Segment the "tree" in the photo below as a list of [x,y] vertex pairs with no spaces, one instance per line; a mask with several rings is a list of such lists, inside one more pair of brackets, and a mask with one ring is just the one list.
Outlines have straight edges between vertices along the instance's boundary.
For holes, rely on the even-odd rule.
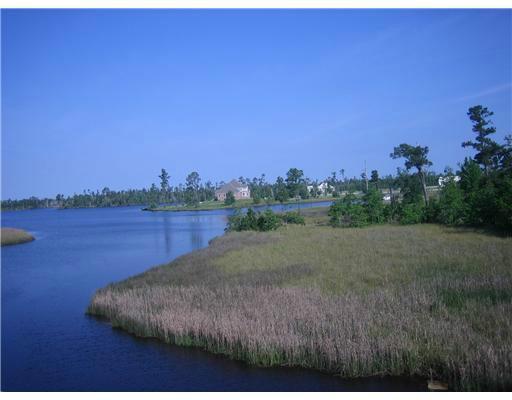
[[377,170],[372,170],[371,173],[371,177],[370,182],[372,182],[375,186],[376,189],[378,189],[379,175]]
[[190,206],[198,206],[199,202],[198,194],[200,181],[200,178],[198,173],[194,171],[189,174],[186,179],[185,200],[186,204]]
[[381,194],[379,190],[374,188],[370,188],[363,197],[363,206],[365,210],[367,217],[368,222],[374,224],[380,223],[384,222],[384,205]]
[[419,146],[413,146],[403,143],[396,147],[395,146],[393,153],[389,154],[392,159],[405,158],[405,166],[407,170],[409,170],[414,167],[417,169],[417,173],[421,184],[425,205],[428,204],[428,197],[426,188],[425,173],[425,168],[431,166],[432,162],[427,157],[429,149],[426,145],[425,147]]
[[288,200],[289,196],[289,192],[287,186],[284,181],[283,177],[278,177],[276,181],[274,196],[275,196],[275,200],[279,201],[282,203]]
[[286,175],[287,175],[286,180],[286,184],[288,192],[288,196],[292,198],[298,196],[302,185],[304,187],[304,176],[303,171],[296,168],[290,168]]
[[489,135],[493,134],[497,131],[489,117],[495,114],[479,104],[478,106],[470,107],[467,114],[473,123],[472,131],[476,133],[475,141],[467,141],[462,143],[462,147],[472,147],[477,152],[474,158],[476,162],[482,166],[487,176],[490,170],[498,167],[503,149],[504,148],[491,139]]
[[226,205],[230,205],[234,204],[236,200],[232,191],[229,191],[226,195],[226,197],[224,203]]
[[160,182],[161,192],[162,192],[164,201],[166,201],[168,196],[169,188],[169,179],[170,177],[166,170],[162,168],[161,171],[161,175],[157,176],[160,178]]

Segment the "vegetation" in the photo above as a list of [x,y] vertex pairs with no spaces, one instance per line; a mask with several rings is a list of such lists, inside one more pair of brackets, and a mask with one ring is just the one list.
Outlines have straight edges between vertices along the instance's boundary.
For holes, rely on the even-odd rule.
[[226,195],[225,202],[224,200],[224,205],[229,206],[235,204],[236,200],[232,191],[229,191]]
[[262,212],[256,212],[250,207],[244,215],[239,209],[234,214],[229,217],[226,231],[266,231],[275,230],[280,227],[283,223],[288,224],[305,224],[305,220],[303,216],[297,212],[289,212],[276,214],[270,208]]
[[29,242],[36,239],[31,235],[25,231],[20,229],[2,227],[0,236],[1,238],[1,246],[19,244]]
[[[507,136],[502,146],[488,137],[496,131],[488,117],[494,114],[481,106],[476,106],[469,109],[468,114],[473,124],[473,130],[477,135],[476,140],[462,143],[463,147],[473,147],[476,153],[473,159],[467,157],[460,167],[460,171],[455,174],[450,170],[446,170],[441,190],[437,193],[429,194],[427,190],[425,169],[433,164],[427,157],[429,151],[428,147],[412,146],[404,143],[394,148],[391,158],[405,158],[405,170],[398,170],[396,182],[400,190],[401,202],[392,196],[388,204],[383,203],[381,193],[377,191],[378,184],[368,189],[361,200],[350,193],[333,204],[330,209],[331,225],[345,227],[359,227],[364,225],[398,221],[402,224],[413,224],[425,222],[434,222],[449,225],[461,225],[490,228],[509,234],[512,233],[512,136]],[[375,169],[372,173],[371,182],[375,184],[378,180],[378,173]],[[418,172],[412,176],[407,172],[414,167]]]
[[366,228],[334,229],[328,226],[327,208],[303,210],[307,225],[287,225],[268,232],[231,232],[213,240],[208,248],[185,255],[168,264],[99,290],[91,301],[88,313],[105,317],[115,326],[144,337],[156,337],[166,342],[194,346],[259,365],[282,365],[315,368],[348,377],[379,375],[418,375],[442,380],[456,390],[510,390],[512,386],[511,352],[512,346],[512,238],[501,238],[466,229],[427,224],[410,226],[375,225]]
[[297,205],[315,202],[332,202],[334,198],[330,197],[326,198],[312,198],[296,201],[298,200],[289,200],[283,203],[273,200],[267,200],[263,203],[254,204],[254,201],[250,199],[244,199],[236,200],[234,204],[226,205],[225,202],[211,201],[202,202],[197,206],[162,206],[147,210],[154,211],[205,211],[219,209],[235,209],[256,206],[261,205],[259,206],[282,204],[284,205],[289,204],[297,204]]

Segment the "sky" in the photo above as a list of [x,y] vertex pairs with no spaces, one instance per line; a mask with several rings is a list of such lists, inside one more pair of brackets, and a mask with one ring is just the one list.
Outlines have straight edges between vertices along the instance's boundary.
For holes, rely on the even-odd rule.
[[321,179],[344,168],[346,176],[360,176],[366,162],[368,170],[377,169],[382,176],[394,172],[404,162],[389,158],[394,146],[404,142],[429,146],[433,170],[441,172],[447,166],[454,167],[473,151],[461,147],[462,142],[473,137],[466,109],[479,103],[493,110],[498,142],[512,132],[512,10],[1,10],[2,198],[52,197],[108,187],[112,190],[148,187],[157,179],[162,167],[171,174],[170,185],[183,183],[188,172],[198,171],[203,182],[265,175],[271,181],[292,167],[301,168],[308,178]]

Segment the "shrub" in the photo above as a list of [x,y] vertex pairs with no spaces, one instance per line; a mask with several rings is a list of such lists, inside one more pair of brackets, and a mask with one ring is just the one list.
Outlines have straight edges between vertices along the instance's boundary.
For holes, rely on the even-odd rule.
[[364,207],[367,217],[368,222],[372,224],[381,223],[385,221],[384,204],[382,200],[382,196],[381,192],[374,188],[372,188],[363,196]]
[[226,195],[226,197],[224,203],[226,205],[230,205],[234,204],[236,200],[235,199],[233,192],[229,191]]
[[425,206],[420,202],[411,203],[403,204],[401,208],[400,215],[400,223],[406,225],[411,224],[415,224],[423,222],[425,218]]
[[281,226],[281,218],[274,213],[269,209],[262,213],[257,213],[251,208],[249,208],[244,216],[239,209],[228,219],[228,224],[226,228],[227,231],[247,231],[251,230],[256,231],[265,231],[274,230]]
[[288,224],[298,224],[305,225],[305,220],[303,216],[297,212],[287,212],[285,213],[280,215],[281,220],[285,223]]
[[446,183],[441,192],[439,203],[439,208],[437,218],[438,221],[444,224],[451,225],[459,225],[464,223],[466,219],[466,205],[464,201],[463,193],[456,182],[452,180]]
[[364,208],[360,203],[353,193],[350,193],[330,206],[328,214],[330,217],[330,222],[332,226],[339,227],[359,227],[367,225],[367,215]]

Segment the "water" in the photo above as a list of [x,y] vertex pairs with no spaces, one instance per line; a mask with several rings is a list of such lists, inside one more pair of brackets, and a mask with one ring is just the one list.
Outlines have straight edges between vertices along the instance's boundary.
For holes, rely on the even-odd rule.
[[[141,272],[152,266],[167,262],[180,255],[207,245],[209,240],[223,233],[229,211],[221,210],[200,212],[158,213],[142,212],[138,206],[125,208],[60,210],[46,209],[2,213],[2,226],[23,228],[34,234],[36,240],[30,243],[2,248],[2,355],[1,386],[3,391],[266,391],[422,390],[424,382],[408,379],[369,379],[347,380],[313,371],[295,368],[259,368],[196,349],[167,345],[155,340],[138,339],[84,313],[91,297],[96,289]],[[280,206],[275,208],[296,208],[296,206]],[[311,207],[319,204],[307,204],[300,207]]]

